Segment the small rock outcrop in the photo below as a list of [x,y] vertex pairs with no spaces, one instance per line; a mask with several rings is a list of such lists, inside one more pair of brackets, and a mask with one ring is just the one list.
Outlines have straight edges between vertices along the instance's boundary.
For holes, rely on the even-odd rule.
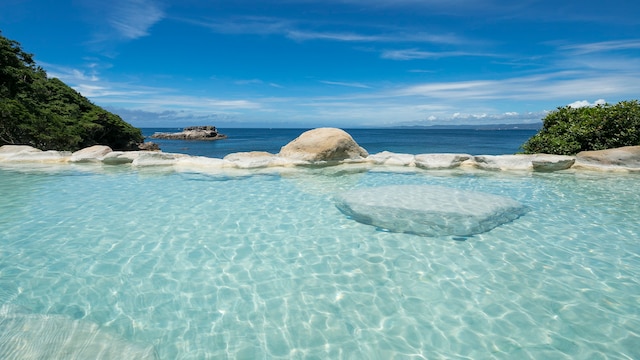
[[599,170],[599,169],[616,168],[622,168],[626,170],[631,170],[640,171],[640,146],[629,146],[625,147],[594,151],[585,151],[581,152],[576,155],[576,162],[574,167],[579,168]]
[[190,140],[215,140],[224,139],[228,137],[227,136],[218,132],[215,126],[193,126],[184,128],[183,131],[174,133],[154,133],[150,138],[161,139]]
[[366,150],[359,146],[349,134],[343,130],[335,128],[318,128],[305,132],[282,148],[278,155],[282,157],[298,160],[317,162],[330,162],[348,160],[358,160],[366,158],[368,154]]
[[159,151],[161,150],[158,144],[153,142],[144,142],[138,145],[138,150],[143,151]]

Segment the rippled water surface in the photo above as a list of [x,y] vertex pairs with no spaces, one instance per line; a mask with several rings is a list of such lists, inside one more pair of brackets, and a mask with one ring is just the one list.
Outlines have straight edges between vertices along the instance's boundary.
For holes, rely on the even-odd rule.
[[[54,333],[76,334],[87,328],[105,345],[128,351],[152,349],[152,355],[161,359],[287,358],[378,359],[433,358],[572,359],[640,359],[640,196],[638,175],[610,174],[517,174],[452,171],[394,173],[381,171],[353,172],[332,168],[266,175],[230,176],[100,167],[89,171],[71,167],[57,172],[0,170],[0,353],[32,358],[43,346],[56,346]],[[428,184],[506,196],[525,204],[530,209],[524,216],[485,233],[469,237],[428,237],[384,231],[349,219],[336,208],[333,195],[356,188],[402,184]]]

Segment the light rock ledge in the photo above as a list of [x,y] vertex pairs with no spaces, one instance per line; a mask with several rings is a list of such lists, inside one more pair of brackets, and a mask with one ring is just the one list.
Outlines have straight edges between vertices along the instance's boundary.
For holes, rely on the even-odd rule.
[[[74,152],[45,151],[22,145],[5,145],[0,148],[0,164],[25,165],[33,164],[124,165],[135,167],[172,167],[178,171],[217,171],[223,169],[238,169],[242,170],[287,168],[303,166],[318,166],[358,164],[369,168],[382,167],[411,168],[426,170],[453,169],[475,169],[493,171],[547,172],[569,170],[640,172],[640,146],[627,147],[597,151],[582,152],[574,156],[566,156],[542,154],[526,155],[485,155],[453,154],[399,154],[386,151],[370,155],[362,148],[343,130],[330,128],[321,128],[308,131],[295,140],[283,147],[278,155],[265,152],[245,152],[229,154],[222,159],[210,158],[154,151],[112,151],[110,147],[97,145]],[[329,140],[323,142],[323,137]]]

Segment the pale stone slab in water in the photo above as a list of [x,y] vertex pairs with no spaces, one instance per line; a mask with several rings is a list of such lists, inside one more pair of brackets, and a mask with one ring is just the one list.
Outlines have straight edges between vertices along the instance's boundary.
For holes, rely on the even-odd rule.
[[525,213],[526,207],[510,198],[485,193],[466,191],[439,186],[415,185],[398,185],[359,189],[347,192],[337,197],[336,206],[344,213],[359,222],[379,227],[394,232],[411,233],[428,236],[444,236],[449,235],[466,236],[485,232],[505,223],[512,221]]
[[400,166],[415,166],[415,156],[411,154],[394,153],[388,151],[384,151],[379,153],[370,155],[366,159],[367,161],[377,165]]
[[576,158],[569,156],[542,154],[519,154],[517,155],[482,155],[474,157],[476,167],[485,170],[493,170],[514,171],[520,170],[531,171],[555,171],[569,169],[574,163]]
[[141,151],[137,157],[132,161],[132,166],[167,166],[174,165],[177,161],[177,159],[181,158],[188,157],[188,155],[170,153],[156,152],[149,152]]
[[139,156],[139,152],[132,152],[114,151],[105,155],[102,160],[103,164],[113,165],[130,164]]
[[470,155],[466,154],[455,154],[441,153],[439,154],[420,154],[415,156],[415,163],[417,167],[425,169],[449,169],[454,168],[460,166],[464,162],[468,160],[474,158]]
[[310,164],[307,161],[284,158],[267,152],[255,151],[250,152],[241,152],[228,154],[223,159],[239,169],[248,169],[272,167],[281,167]]
[[532,160],[535,159],[535,155],[482,155],[473,157],[477,167],[484,170],[533,170]]

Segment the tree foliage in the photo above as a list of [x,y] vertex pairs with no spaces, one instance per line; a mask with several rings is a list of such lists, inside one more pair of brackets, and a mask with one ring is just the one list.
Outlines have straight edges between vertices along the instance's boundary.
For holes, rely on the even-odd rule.
[[119,117],[93,104],[80,94],[56,78],[48,78],[46,72],[34,62],[32,55],[23,51],[18,42],[6,38],[0,35],[0,145],[11,144],[29,145],[44,150],[68,150],[72,151],[98,144],[107,145],[116,150],[134,150],[143,140],[141,131],[127,123]]
[[637,100],[619,102],[614,105],[606,104],[593,107],[572,108],[568,106],[560,108],[548,114],[543,120],[543,128],[526,142],[522,147],[525,153],[542,153],[566,155],[573,155],[581,151],[600,150],[619,147],[640,145],[640,105]]

